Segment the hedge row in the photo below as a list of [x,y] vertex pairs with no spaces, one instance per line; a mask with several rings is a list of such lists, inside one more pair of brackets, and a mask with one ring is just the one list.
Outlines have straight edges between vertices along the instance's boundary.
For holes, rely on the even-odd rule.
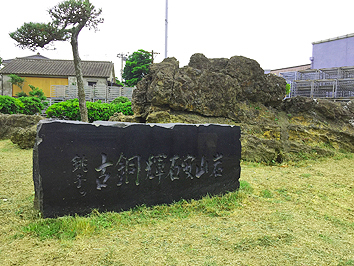
[[[111,103],[101,103],[101,101],[95,102],[87,102],[86,105],[87,105],[89,122],[97,121],[99,120],[108,121],[111,116],[115,113],[122,113],[125,115],[132,115],[131,103],[127,97],[118,97]],[[45,104],[37,97],[22,97],[16,98],[8,96],[0,96],[0,113],[9,114],[22,114],[31,115],[39,113],[45,108]],[[49,118],[54,118],[70,120],[80,120],[79,103],[77,98],[54,104],[47,108],[46,113]]]
[[[111,116],[115,113],[122,113],[125,115],[132,115],[131,102],[123,99],[119,100],[119,97],[118,99],[111,103],[92,102],[86,102],[88,113],[89,122],[97,121],[100,120],[104,121],[108,121]],[[79,109],[79,103],[78,99],[69,100],[51,105],[46,111],[47,117],[54,118],[69,120],[81,120]]]
[[8,96],[4,95],[0,95],[0,113],[9,114],[20,114],[33,115],[41,112],[45,107],[42,101],[37,97],[23,97],[15,98]]

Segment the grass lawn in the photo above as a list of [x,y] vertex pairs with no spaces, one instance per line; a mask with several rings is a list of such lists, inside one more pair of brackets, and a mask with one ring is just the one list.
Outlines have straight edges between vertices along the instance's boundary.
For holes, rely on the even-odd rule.
[[354,156],[350,154],[340,154],[333,158],[269,166],[261,164],[242,162],[241,187],[239,191],[216,197],[206,197],[198,201],[181,201],[169,206],[162,205],[150,208],[142,206],[129,211],[118,213],[99,213],[95,211],[85,217],[65,217],[54,219],[42,219],[37,211],[33,209],[34,192],[32,178],[32,151],[20,149],[8,140],[2,140],[0,146],[0,265],[201,265],[205,266],[228,265],[337,265],[354,265]]

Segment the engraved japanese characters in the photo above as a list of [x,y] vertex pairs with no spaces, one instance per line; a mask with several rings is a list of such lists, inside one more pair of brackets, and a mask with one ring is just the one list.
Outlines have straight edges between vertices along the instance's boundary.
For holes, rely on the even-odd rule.
[[35,201],[45,218],[69,214],[83,214],[95,209],[102,211],[118,211],[125,210],[141,204],[150,205],[169,203],[183,199],[199,198],[207,194],[212,195],[234,190],[239,188],[241,146],[240,145],[240,128],[236,126],[207,124],[203,125],[177,124],[149,124],[110,122],[96,122],[92,124],[72,121],[49,121],[43,120],[38,124],[36,144],[34,150],[34,169]]

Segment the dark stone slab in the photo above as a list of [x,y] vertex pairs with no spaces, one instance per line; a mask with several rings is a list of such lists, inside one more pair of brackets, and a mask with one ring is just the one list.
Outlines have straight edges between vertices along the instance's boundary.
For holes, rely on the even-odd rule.
[[240,140],[240,128],[236,126],[207,124],[203,125],[177,124],[147,124],[112,122],[96,122],[92,124],[79,122],[65,121],[49,121],[43,120],[38,125],[36,143],[34,148],[33,165],[33,172],[35,191],[35,204],[42,213],[43,217],[53,217],[70,214],[85,214],[96,208],[102,211],[118,211],[130,209],[135,206],[144,204],[148,206],[176,201],[183,199],[197,199],[207,194],[213,195],[235,190],[239,188],[241,147]]

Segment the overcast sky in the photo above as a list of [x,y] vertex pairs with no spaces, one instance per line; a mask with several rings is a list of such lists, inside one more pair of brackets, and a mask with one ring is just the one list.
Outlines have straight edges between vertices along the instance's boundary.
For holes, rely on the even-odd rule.
[[[235,55],[241,55],[257,60],[263,69],[273,69],[310,63],[309,58],[312,54],[312,42],[354,33],[353,20],[354,0],[338,0],[334,2],[319,0],[268,0],[168,0],[168,57],[175,57],[180,63],[180,67],[188,64],[190,56],[195,53],[202,53],[210,58],[229,58]],[[164,59],[165,43],[165,0],[90,0],[95,6],[102,9],[102,16],[105,22],[99,25],[99,31],[95,32],[84,28],[79,36],[79,52],[82,60],[94,60],[111,61],[115,63],[116,76],[120,78],[120,59],[116,57],[118,53],[131,53],[139,49],[159,52],[154,61],[159,62]],[[10,0],[1,2],[0,29],[0,57],[7,59],[32,55],[32,51],[18,48],[8,34],[23,25],[24,22],[46,22],[50,20],[47,10],[62,1],[59,0]],[[55,42],[55,50],[37,50],[43,55],[52,59],[72,59],[71,47],[69,42]]]

